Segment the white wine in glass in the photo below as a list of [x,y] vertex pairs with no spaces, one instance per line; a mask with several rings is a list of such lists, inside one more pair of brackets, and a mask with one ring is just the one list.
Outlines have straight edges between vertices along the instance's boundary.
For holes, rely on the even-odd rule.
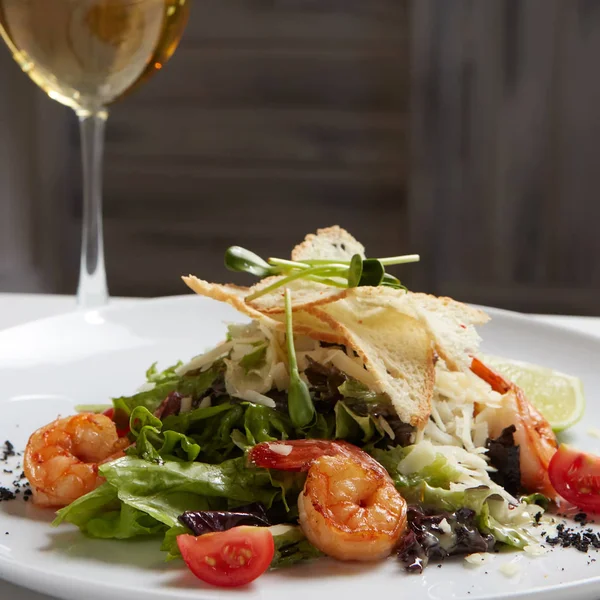
[[80,307],[89,308],[106,304],[108,297],[103,248],[102,223],[102,162],[104,142],[104,127],[108,114],[107,106],[129,93],[163,67],[178,46],[188,20],[191,0],[0,0],[0,33],[22,70],[53,99],[74,109],[79,119],[81,128],[84,187],[83,194],[84,202],[81,265],[77,296]]

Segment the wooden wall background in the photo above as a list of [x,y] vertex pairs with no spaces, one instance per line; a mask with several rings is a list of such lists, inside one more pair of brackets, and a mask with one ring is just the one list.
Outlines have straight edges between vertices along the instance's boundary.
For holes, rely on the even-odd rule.
[[416,270],[416,285],[479,302],[530,311],[550,311],[600,315],[600,237],[597,232],[600,215],[600,87],[596,64],[600,51],[600,3],[595,0],[418,0],[413,2],[412,29],[412,156],[410,209],[412,242],[424,256],[426,268]]
[[[194,0],[190,25],[175,57],[154,80],[112,109],[106,142],[105,229],[109,282],[112,294],[153,295],[185,293],[178,274],[190,272],[223,281],[229,277],[222,267],[222,250],[236,242],[266,254],[282,254],[307,231],[337,222],[354,232],[374,255],[418,250],[424,261],[403,271],[410,286],[473,301],[525,310],[600,314],[600,241],[597,233],[600,113],[600,85],[596,75],[600,44],[600,2],[591,0],[199,0]],[[0,236],[0,289],[31,289],[74,292],[77,274],[80,212],[78,139],[75,118],[41,95],[4,53],[0,60],[0,115],[14,115],[5,125],[20,142],[4,149],[21,168],[10,168],[10,185],[4,180],[0,211],[10,244]]]

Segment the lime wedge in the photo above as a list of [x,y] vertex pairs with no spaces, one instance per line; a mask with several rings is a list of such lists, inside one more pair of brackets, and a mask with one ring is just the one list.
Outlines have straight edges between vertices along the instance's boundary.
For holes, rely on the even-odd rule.
[[532,364],[493,356],[482,356],[483,361],[520,387],[525,393],[528,399],[541,413],[548,421],[555,432],[564,430],[572,426],[580,420],[584,412],[585,406],[585,400],[582,381],[577,378],[557,371]]

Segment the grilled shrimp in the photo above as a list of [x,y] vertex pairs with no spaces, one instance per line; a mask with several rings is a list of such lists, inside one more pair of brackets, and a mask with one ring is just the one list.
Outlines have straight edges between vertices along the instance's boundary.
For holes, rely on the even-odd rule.
[[309,541],[325,554],[340,560],[372,561],[386,557],[393,551],[405,529],[407,516],[406,502],[396,489],[386,470],[367,453],[346,442],[308,439],[283,442],[266,442],[256,445],[250,452],[250,459],[256,466],[293,471],[307,471],[307,480],[298,500],[299,518],[302,529]]
[[23,466],[24,472],[30,483],[35,504],[45,507],[62,507],[91,491],[103,482],[103,478],[98,474],[98,464],[123,456],[123,450],[129,443],[126,437],[119,439],[114,422],[106,416],[97,414],[84,413],[56,420],[37,430],[30,437],[25,450]]
[[520,445],[520,465],[522,485],[530,491],[538,491],[555,500],[558,496],[551,484],[548,474],[549,463],[558,447],[555,435],[549,423],[527,399],[523,391],[517,386],[490,368],[474,357],[471,367],[472,371],[491,386],[494,391],[504,395],[502,407],[492,412],[488,420],[491,438],[499,436],[505,428],[514,425],[516,429],[514,436],[516,444]]

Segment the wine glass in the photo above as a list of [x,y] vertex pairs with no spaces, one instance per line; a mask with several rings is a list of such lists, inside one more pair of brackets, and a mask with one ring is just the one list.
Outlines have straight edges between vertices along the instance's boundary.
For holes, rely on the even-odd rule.
[[74,109],[80,122],[83,170],[83,195],[84,205],[80,275],[77,293],[78,305],[83,308],[92,308],[108,303],[108,293],[104,260],[102,218],[102,165],[104,142],[104,129],[108,114],[107,107],[133,90],[163,67],[177,47],[189,18],[190,0],[0,0],[0,33],[22,70],[53,99]]

